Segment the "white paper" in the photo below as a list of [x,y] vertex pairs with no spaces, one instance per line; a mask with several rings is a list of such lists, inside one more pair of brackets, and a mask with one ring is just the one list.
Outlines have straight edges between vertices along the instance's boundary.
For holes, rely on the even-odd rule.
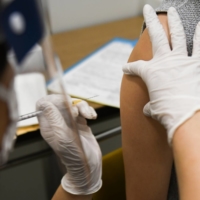
[[[31,74],[27,74],[17,75],[15,78],[15,89],[17,97],[19,114],[20,116],[26,114],[36,111],[36,102],[41,98],[47,95],[45,79],[43,75],[39,73],[29,73]],[[30,126],[31,125],[38,124],[38,121],[36,117],[18,122],[18,127]]]
[[[123,65],[127,62],[133,48],[133,44],[119,40],[113,40],[105,46],[81,62],[64,74],[64,79],[68,92],[70,95],[85,99],[89,98],[93,96],[98,95],[98,96],[89,100],[96,102],[101,104],[115,107],[119,108],[120,87],[123,73],[122,69]],[[48,87],[49,90],[55,92],[60,92],[59,87],[57,81],[53,81]]]

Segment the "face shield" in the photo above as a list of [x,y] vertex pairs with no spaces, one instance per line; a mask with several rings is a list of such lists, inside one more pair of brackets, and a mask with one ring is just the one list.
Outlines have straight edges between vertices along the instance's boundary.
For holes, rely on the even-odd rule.
[[[31,77],[40,77],[45,82],[45,86],[50,81],[54,80],[58,81],[61,93],[65,98],[65,110],[67,113],[69,126],[73,128],[73,133],[78,138],[76,146],[82,150],[79,156],[84,161],[83,165],[86,174],[88,170],[88,167],[86,158],[79,135],[75,119],[72,114],[72,104],[67,93],[67,89],[62,77],[63,71],[59,58],[53,49],[53,46],[51,40],[51,35],[48,27],[48,15],[46,1],[28,0],[14,0],[12,1],[7,1],[3,5],[0,18],[2,27],[2,33],[10,48],[8,55],[8,60],[10,64],[14,69],[16,73],[16,77],[25,77],[20,86],[31,92],[35,90],[35,86],[39,80],[39,79],[34,78],[31,85],[27,82],[31,80]],[[8,96],[7,101],[10,105],[10,118],[13,123],[12,127],[4,135],[0,160],[1,164],[7,160],[8,153],[11,149],[13,145],[13,139],[16,132],[16,124],[19,118],[16,109],[16,98],[13,91],[9,94],[10,96],[4,94],[4,91],[0,90],[0,99],[3,95]],[[28,106],[31,97],[23,100]],[[49,91],[45,91],[47,95]],[[27,112],[23,114],[28,114],[28,110]]]

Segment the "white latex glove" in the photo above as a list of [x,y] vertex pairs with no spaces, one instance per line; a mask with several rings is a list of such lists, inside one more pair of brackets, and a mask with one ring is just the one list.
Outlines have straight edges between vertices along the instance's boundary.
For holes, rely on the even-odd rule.
[[196,111],[200,109],[200,22],[197,26],[194,38],[194,44],[192,57],[187,57],[186,38],[182,24],[178,14],[174,8],[170,8],[168,11],[168,22],[170,31],[172,46],[172,50],[171,50],[164,30],[156,14],[151,6],[145,5],[143,12],[150,38],[152,43],[153,55],[153,59],[149,61],[142,61],[142,60],[126,64],[123,68],[124,73],[140,76],[146,84],[149,94],[150,102],[146,104],[143,111],[145,115],[150,116],[159,121],[166,127],[168,134],[168,140],[170,144],[176,129],[189,118],[193,116]]
[[89,166],[89,170],[87,174],[84,173],[83,166],[83,160],[81,156],[80,156],[82,152],[80,148],[77,144],[77,138],[71,129],[68,120],[68,114],[65,109],[65,101],[62,95],[50,95],[40,99],[37,103],[37,110],[43,111],[41,115],[40,114],[38,118],[40,126],[40,129],[42,136],[60,158],[62,162],[65,166],[67,170],[67,174],[63,177],[61,182],[63,189],[72,194],[81,195],[85,195],[94,193],[100,189],[102,184],[101,175],[102,177],[102,158],[101,151],[97,142],[89,127],[87,125],[85,118],[90,119],[95,119],[97,115],[94,109],[88,105],[85,101],[82,101],[73,106],[73,114],[77,120],[77,125],[80,137],[82,144]]

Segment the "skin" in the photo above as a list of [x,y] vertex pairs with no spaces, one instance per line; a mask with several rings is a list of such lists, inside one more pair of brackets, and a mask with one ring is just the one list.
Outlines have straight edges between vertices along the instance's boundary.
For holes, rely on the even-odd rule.
[[200,175],[199,177],[200,171],[200,136],[199,132],[200,128],[200,123],[199,125],[200,117],[200,112],[197,112],[194,116],[189,119],[178,128],[175,133],[173,139],[173,151],[176,168],[180,195],[180,199],[183,200],[199,200],[200,198]]
[[[171,150],[167,142],[166,130],[156,121],[143,115],[143,107],[149,100],[148,91],[143,81],[139,77],[124,75],[122,81],[121,87],[120,102],[121,119],[122,129],[122,142],[126,182],[126,190],[127,200],[131,199],[146,200],[166,200],[168,191],[170,178],[173,159]],[[141,36],[137,44],[133,50],[128,61],[129,62],[140,60],[150,60],[152,57],[152,48],[149,36],[146,29]],[[159,19],[167,35],[168,39],[170,39],[166,14],[160,14]]]
[[[1,148],[2,141],[3,137],[4,132],[5,133],[8,126],[10,122],[9,115],[9,110],[7,104],[7,103],[0,99],[0,116],[4,116],[3,119],[0,120],[0,150]],[[4,72],[4,75],[0,77],[0,82],[5,88],[9,88],[11,82],[13,81],[14,75],[13,69],[7,64],[6,68]]]
[[52,199],[53,200],[92,200],[92,195],[75,195],[68,193],[64,190],[63,189],[61,185],[60,185],[57,190]]

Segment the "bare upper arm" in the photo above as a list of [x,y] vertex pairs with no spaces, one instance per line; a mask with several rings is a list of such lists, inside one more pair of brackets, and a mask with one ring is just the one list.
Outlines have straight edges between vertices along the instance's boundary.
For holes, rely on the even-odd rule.
[[[128,62],[132,62],[138,60],[150,60],[152,57],[152,48],[150,39],[148,33],[147,29],[145,29],[140,38],[137,44],[133,50],[129,58]],[[159,16],[158,16],[161,23],[162,24],[168,38],[170,41],[170,36],[169,31],[167,19],[167,14],[159,14]]]
[[[162,125],[157,121],[145,116],[143,113],[143,107],[149,100],[148,92],[146,86],[140,77],[128,75],[124,75],[122,80],[121,89],[120,106],[122,130],[122,138],[123,156],[125,169],[126,183],[126,191],[127,199],[166,199],[169,184],[172,162],[172,157],[171,150],[167,142],[167,136],[166,131]],[[128,62],[131,62],[139,60],[150,60],[152,57],[152,49],[150,39],[146,29],[141,36],[136,46],[133,50],[129,58]],[[161,15],[159,18],[169,38],[167,19],[166,15]],[[150,185],[148,180],[153,180]]]
[[[138,98],[138,109],[140,109],[142,113],[141,106],[143,107],[148,100],[148,95],[145,84],[143,82],[139,77],[135,77],[126,75],[124,75],[122,81],[121,88],[120,107],[122,115],[122,121],[123,119],[124,118],[129,119],[135,117],[132,115],[134,115],[132,111],[133,103],[133,99],[137,100]],[[150,39],[148,33],[147,29],[145,29],[139,40],[137,44],[133,50],[127,62],[131,62],[139,60],[150,60],[152,57],[152,48]],[[163,14],[159,14],[159,19],[161,23],[162,24],[168,38],[170,40],[169,28],[168,27],[167,16],[164,12]]]

